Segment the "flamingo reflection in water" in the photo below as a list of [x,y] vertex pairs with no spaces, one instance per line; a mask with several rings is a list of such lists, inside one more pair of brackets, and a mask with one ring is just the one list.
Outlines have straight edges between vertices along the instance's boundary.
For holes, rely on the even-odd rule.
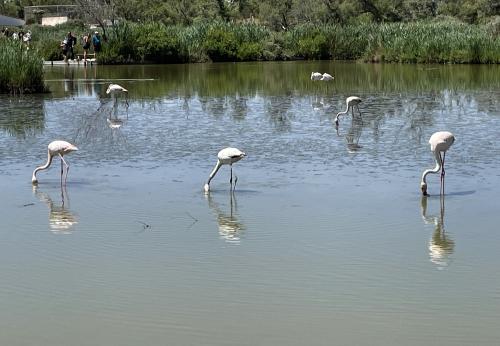
[[213,211],[216,216],[218,225],[219,233],[220,238],[225,240],[227,243],[238,244],[240,243],[240,238],[242,233],[246,228],[244,224],[238,220],[237,206],[236,199],[232,190],[229,194],[230,195],[229,206],[229,213],[223,212],[216,202],[214,200],[211,193],[204,194],[208,202],[209,208]]
[[428,245],[430,261],[438,266],[438,269],[442,269],[449,265],[450,257],[454,250],[454,241],[445,233],[444,220],[445,208],[444,195],[440,195],[440,215],[427,215],[427,207],[428,199],[423,195],[421,199],[421,212],[422,218],[425,224],[434,224],[435,229],[429,242],[429,247]]
[[347,150],[350,153],[355,153],[359,151],[362,147],[359,143],[360,138],[362,133],[362,127],[363,123],[361,119],[351,118],[351,126],[348,131],[345,135],[340,134],[339,128],[340,127],[336,126],[336,130],[337,136],[341,137],[343,136],[345,137]]
[[109,128],[114,129],[118,129],[122,127],[128,119],[128,104],[126,107],[126,118],[124,119],[119,117],[118,114],[118,107],[113,107],[110,111],[108,116],[106,119]]
[[54,202],[48,193],[39,191],[38,186],[33,186],[33,193],[39,200],[47,205],[49,209],[49,230],[55,234],[71,234],[73,228],[78,222],[77,216],[68,208],[69,200],[65,186],[61,186],[61,203]]

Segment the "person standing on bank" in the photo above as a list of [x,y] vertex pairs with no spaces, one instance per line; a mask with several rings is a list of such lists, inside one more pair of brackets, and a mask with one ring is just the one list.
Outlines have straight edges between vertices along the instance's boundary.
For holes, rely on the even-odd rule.
[[102,45],[101,44],[101,38],[98,31],[95,31],[95,32],[92,38],[92,42],[94,51],[95,58],[97,59],[97,52],[98,54],[101,50]]
[[86,64],[87,59],[87,55],[88,51],[90,48],[90,44],[91,38],[89,33],[85,33],[82,39],[83,49],[84,52],[83,56],[84,64]]
[[73,48],[76,43],[76,37],[71,34],[73,33],[69,32],[68,33],[66,39],[67,53],[66,58],[67,56],[67,60],[72,59],[74,60],[74,52]]

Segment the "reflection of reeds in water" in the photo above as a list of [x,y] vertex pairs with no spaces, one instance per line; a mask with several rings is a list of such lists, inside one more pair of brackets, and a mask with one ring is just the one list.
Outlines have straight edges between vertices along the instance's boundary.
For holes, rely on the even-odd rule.
[[230,192],[230,207],[229,214],[224,212],[220,209],[218,205],[213,199],[210,193],[205,194],[209,206],[215,214],[217,218],[218,227],[219,231],[219,236],[227,242],[230,243],[239,244],[240,242],[241,234],[246,228],[244,224],[238,220],[237,207],[236,199],[234,195],[234,192]]
[[47,205],[49,209],[49,228],[53,233],[58,234],[72,234],[72,228],[78,223],[78,219],[76,215],[65,207],[66,202],[69,202],[67,195],[66,187],[61,187],[61,204],[55,204],[50,195],[44,192],[40,192],[36,186],[34,186],[33,191],[35,195],[39,200]]
[[[112,102],[103,102],[97,110],[90,114],[86,114],[82,115],[80,123],[77,128],[76,136],[74,140],[79,143],[83,143],[89,146],[95,145],[101,148],[106,147],[123,148],[126,143],[126,139],[121,130],[128,118],[128,107],[124,110],[118,107],[113,107]],[[119,112],[125,112],[125,115],[119,115]]]
[[454,241],[445,233],[444,222],[444,196],[442,195],[440,199],[440,215],[427,215],[427,201],[428,197],[423,196],[421,200],[421,211],[423,220],[427,224],[434,224],[435,228],[428,245],[430,261],[435,264],[441,269],[449,265],[450,257],[454,250]]

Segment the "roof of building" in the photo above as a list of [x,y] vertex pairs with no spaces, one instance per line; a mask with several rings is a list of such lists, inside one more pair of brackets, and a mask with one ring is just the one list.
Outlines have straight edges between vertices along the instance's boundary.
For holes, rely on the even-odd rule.
[[23,26],[25,23],[25,21],[20,19],[6,16],[2,15],[0,15],[0,26]]

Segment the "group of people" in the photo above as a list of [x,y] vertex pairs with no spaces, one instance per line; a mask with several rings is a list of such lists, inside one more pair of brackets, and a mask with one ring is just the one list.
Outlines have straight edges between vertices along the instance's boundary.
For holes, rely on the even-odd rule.
[[[84,62],[88,61],[87,60],[87,55],[92,45],[94,53],[94,57],[97,58],[97,53],[101,52],[102,44],[102,40],[100,35],[98,31],[96,31],[91,37],[90,33],[85,33],[82,38],[83,58]],[[68,33],[60,45],[62,49],[64,60],[67,61],[71,59],[73,60],[75,59],[74,48],[77,43],[77,38],[70,31]]]
[[22,30],[18,31],[19,32],[14,31],[10,32],[9,28],[6,27],[2,29],[2,35],[8,38],[12,38],[14,40],[20,40],[27,45],[28,45],[31,40],[31,32],[29,29],[26,33]]

